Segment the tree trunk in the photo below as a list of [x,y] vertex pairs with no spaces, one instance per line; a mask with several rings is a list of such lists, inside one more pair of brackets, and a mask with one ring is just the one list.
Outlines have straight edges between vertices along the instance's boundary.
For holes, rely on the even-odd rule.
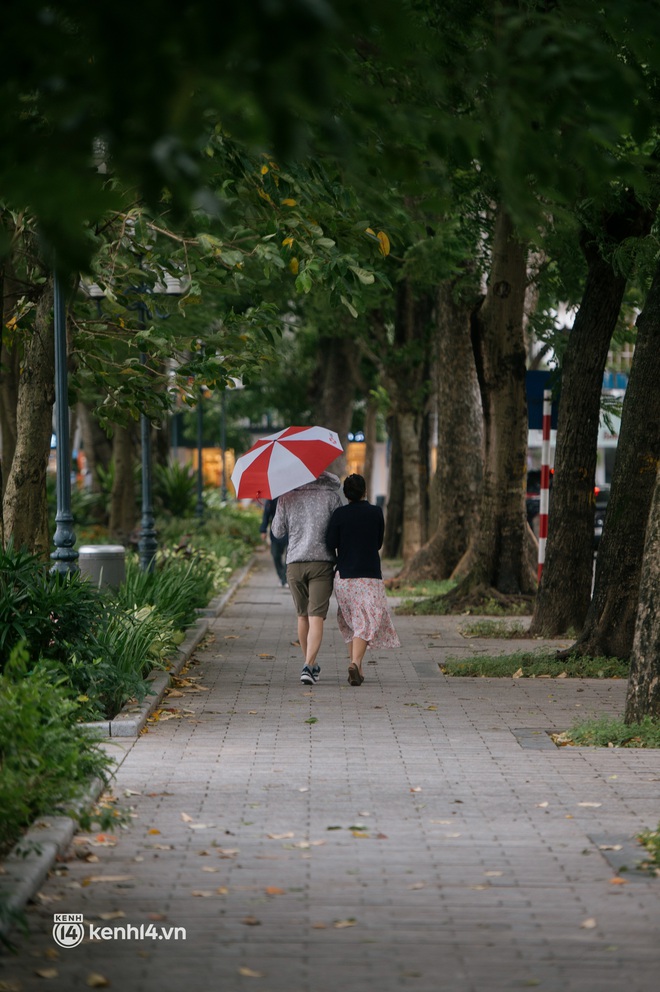
[[637,321],[638,331],[632,365],[623,405],[621,427],[603,533],[598,550],[594,591],[583,630],[570,651],[592,656],[605,655],[627,659],[632,652],[646,529],[660,460],[660,285],[660,267],[656,273],[643,310]]
[[46,485],[46,476],[52,430],[52,415],[54,400],[54,336],[52,320],[53,294],[52,280],[47,280],[36,306],[33,328],[26,338],[18,390],[16,421],[19,428],[15,451],[6,485],[3,503],[3,511],[6,539],[12,539],[15,547],[24,547],[36,554],[47,556],[50,550]]
[[658,472],[648,523],[641,574],[639,602],[631,660],[631,667],[626,699],[625,720],[627,724],[638,723],[646,716],[660,717],[660,613],[657,608],[657,592],[660,582],[660,474]]
[[402,460],[403,488],[402,551],[404,562],[413,556],[422,545],[424,515],[422,506],[428,477],[428,444],[423,443],[428,434],[424,429],[424,419],[427,405],[430,362],[429,348],[435,316],[435,301],[430,294],[422,293],[406,278],[398,282],[394,334],[394,343],[390,355],[381,367],[384,382],[392,400],[397,419]]
[[16,415],[18,400],[19,366],[19,348],[17,344],[15,330],[9,330],[16,303],[21,294],[21,289],[16,281],[10,263],[6,261],[0,273],[0,281],[2,301],[2,325],[0,329],[0,436],[2,443],[2,452],[0,482],[0,503],[3,497],[5,484],[9,474],[17,442],[17,426]]
[[113,440],[114,475],[111,497],[109,529],[111,537],[120,544],[129,545],[138,520],[134,474],[134,453],[133,430],[116,425]]
[[373,477],[374,459],[376,447],[377,433],[377,406],[373,397],[368,394],[365,416],[365,426],[364,430],[365,440],[365,452],[364,475],[366,484],[367,500],[373,501]]
[[480,310],[473,316],[472,334],[484,416],[484,474],[480,513],[480,524],[473,553],[470,573],[463,582],[465,586],[488,586],[505,595],[529,594],[533,591],[535,580],[526,552],[526,523],[524,499],[527,441],[527,410],[525,384],[525,349],[523,318],[526,283],[526,247],[517,240],[511,219],[501,207],[496,218],[493,243],[493,257],[487,293]]
[[401,581],[441,580],[449,578],[466,551],[477,527],[483,468],[483,422],[479,389],[470,335],[470,317],[475,303],[468,304],[456,297],[456,285],[453,280],[442,285],[437,293],[437,329],[435,344],[434,376],[438,415],[437,467],[432,484],[432,518],[437,521],[433,536],[410,560],[397,578]]
[[382,551],[383,558],[395,559],[401,556],[403,525],[403,458],[401,445],[399,437],[398,422],[396,416],[391,416],[388,420],[388,433],[390,440],[388,495],[385,521],[385,532]]
[[[351,338],[344,336],[339,337],[320,337],[317,373],[315,377],[316,387],[313,403],[313,407],[317,421],[321,425],[335,431],[345,448],[351,426],[355,388],[355,365],[356,359],[355,348]],[[342,477],[346,474],[346,457],[343,453],[329,465],[328,470]]]
[[[610,342],[617,320],[626,284],[625,277],[617,273],[592,234],[584,231],[581,244],[588,264],[588,273],[581,305],[570,333],[563,363],[554,474],[545,565],[530,630],[533,635],[555,636],[583,626],[590,603],[593,572],[594,487],[602,380]],[[600,236],[606,235],[611,245],[633,236],[642,236],[650,222],[648,213],[636,203],[625,203],[620,212],[609,217]]]

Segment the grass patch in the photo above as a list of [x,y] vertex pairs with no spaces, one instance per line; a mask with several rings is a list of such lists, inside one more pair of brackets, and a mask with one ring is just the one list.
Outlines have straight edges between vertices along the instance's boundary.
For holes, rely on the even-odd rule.
[[406,605],[412,605],[413,601],[430,597],[440,597],[445,595],[455,587],[457,583],[451,580],[435,581],[430,581],[415,583],[406,583],[394,588],[386,588],[387,594],[391,596],[400,597],[404,599]]
[[[470,613],[482,616],[495,616],[500,617],[529,615],[532,611],[532,597],[508,597],[506,602],[502,602],[493,597],[476,597],[474,601],[469,604],[462,602],[458,605],[448,594],[456,587],[457,583],[448,581],[435,584],[444,587],[439,594],[429,594],[424,598],[417,600],[406,600],[400,606],[395,608],[394,612],[400,615],[453,615],[459,613]],[[402,595],[401,588],[396,594]],[[420,591],[419,595],[424,596]]]
[[557,677],[566,678],[627,678],[629,670],[628,663],[615,658],[595,658],[580,656],[557,659],[555,651],[521,652],[506,655],[496,656],[475,656],[467,658],[448,658],[441,667],[441,671],[448,676],[470,677],[523,678]]
[[638,835],[638,839],[648,852],[650,856],[642,863],[641,867],[651,871],[656,875],[660,875],[660,823],[655,831],[646,831]]
[[660,719],[647,716],[639,724],[625,724],[622,718],[603,717],[581,721],[560,735],[553,735],[554,743],[586,746],[616,748],[660,748]]
[[512,639],[529,637],[528,627],[519,622],[509,622],[497,620],[477,620],[460,626],[460,632],[464,637],[468,637]]

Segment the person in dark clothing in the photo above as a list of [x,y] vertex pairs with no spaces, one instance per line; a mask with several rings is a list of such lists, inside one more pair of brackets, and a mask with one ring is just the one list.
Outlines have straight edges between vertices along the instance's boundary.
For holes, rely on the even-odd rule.
[[338,605],[337,618],[340,631],[349,647],[348,681],[353,687],[364,683],[362,664],[367,647],[393,648],[401,646],[392,621],[383,583],[379,551],[382,545],[384,533],[384,519],[382,509],[366,501],[366,485],[363,476],[352,474],[344,480],[343,490],[348,503],[333,512],[326,534],[327,545],[337,556],[334,590]]
[[260,529],[260,533],[263,541],[266,542],[270,529],[270,548],[271,554],[276,571],[282,587],[287,587],[286,567],[285,558],[287,547],[287,537],[278,538],[273,535],[271,527],[277,506],[277,498],[271,500],[267,500],[265,504]]

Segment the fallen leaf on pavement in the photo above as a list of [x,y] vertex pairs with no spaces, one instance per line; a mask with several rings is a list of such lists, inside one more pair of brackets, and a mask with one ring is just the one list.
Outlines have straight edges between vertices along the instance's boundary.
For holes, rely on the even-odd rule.
[[599,850],[605,850],[618,851],[622,850],[622,845],[609,845],[605,844],[603,845],[599,845]]
[[270,839],[279,840],[292,838],[295,836],[294,832],[290,831],[285,833],[275,834],[269,834],[266,836]]
[[581,928],[588,929],[593,929],[597,927],[597,923],[595,918],[586,918],[580,925]]
[[213,866],[203,866],[202,871],[209,873],[215,873],[219,872],[220,868]]
[[239,974],[245,977],[249,977],[258,978],[264,977],[263,973],[251,969],[246,967],[239,967],[238,970]]
[[618,876],[615,876],[609,880],[609,884],[616,885],[623,885],[627,884],[627,880]]
[[181,812],[181,817],[183,821],[187,823],[195,821],[194,820],[194,818],[186,813],[185,812]]
[[194,897],[209,898],[214,894],[209,890],[193,890],[190,894]]
[[285,890],[281,888],[274,886],[269,886],[265,888],[265,894],[273,896],[278,895],[285,894]]
[[601,806],[603,804],[599,802],[581,802],[577,804],[577,805],[581,807],[592,807],[596,808]]
[[522,668],[520,668],[515,672],[513,673],[512,678],[514,679],[518,679],[523,677],[523,672]]
[[90,876],[82,880],[82,885],[87,885],[92,883],[109,882],[121,882],[133,880],[133,876],[127,874],[125,875],[104,875]]
[[42,969],[36,969],[35,973],[38,977],[46,979],[51,979],[59,976],[59,971],[55,968],[44,968]]
[[158,835],[162,832],[159,829],[155,828],[151,828],[148,832],[149,835]]
[[333,927],[339,929],[345,928],[352,927],[356,925],[356,921],[353,917],[348,919],[336,921],[333,923]]
[[240,921],[245,925],[252,926],[256,926],[261,924],[260,920],[253,916],[247,916]]
[[108,921],[121,918],[125,918],[126,914],[122,911],[117,910],[115,911],[107,912],[98,914],[98,919]]
[[110,986],[110,981],[99,973],[90,973],[87,977],[86,982],[87,986],[93,988],[104,988]]

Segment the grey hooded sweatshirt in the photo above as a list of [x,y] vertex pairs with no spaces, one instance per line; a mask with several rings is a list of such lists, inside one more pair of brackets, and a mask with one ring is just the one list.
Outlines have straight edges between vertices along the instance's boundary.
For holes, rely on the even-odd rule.
[[271,525],[271,534],[279,539],[288,535],[286,563],[317,561],[335,561],[334,556],[327,546],[325,538],[327,528],[331,515],[343,502],[340,495],[341,485],[339,478],[332,473],[323,472],[319,478],[296,489],[281,495],[278,499],[277,509]]

